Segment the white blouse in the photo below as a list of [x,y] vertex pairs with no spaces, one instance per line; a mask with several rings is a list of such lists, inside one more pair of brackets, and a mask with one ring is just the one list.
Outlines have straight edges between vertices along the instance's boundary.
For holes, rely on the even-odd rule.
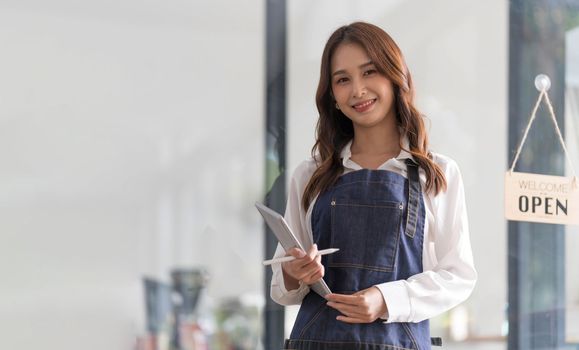
[[[423,272],[404,280],[391,281],[376,285],[382,293],[389,313],[381,317],[388,322],[419,322],[433,317],[452,308],[468,298],[474,288],[477,278],[477,273],[474,266],[469,234],[468,222],[462,178],[458,166],[451,158],[438,154],[433,154],[433,161],[440,166],[446,177],[447,191],[434,196],[430,193],[423,193],[426,214],[424,230],[423,257]],[[301,205],[302,197],[306,185],[317,167],[314,158],[303,161],[296,169],[291,179],[285,216],[286,221],[306,249],[313,244],[311,217],[316,198],[312,201],[306,213]],[[298,289],[288,291],[285,287],[281,264],[272,264],[273,276],[271,282],[271,298],[278,303],[284,305],[300,304],[309,291],[309,286],[301,283]],[[405,159],[413,157],[403,149],[398,156],[385,162],[377,169],[393,171],[407,178]],[[363,169],[351,159],[351,142],[344,147],[341,154],[345,173]],[[279,243],[274,258],[286,255],[284,250]],[[425,188],[425,172],[420,168],[419,174],[422,187]]]

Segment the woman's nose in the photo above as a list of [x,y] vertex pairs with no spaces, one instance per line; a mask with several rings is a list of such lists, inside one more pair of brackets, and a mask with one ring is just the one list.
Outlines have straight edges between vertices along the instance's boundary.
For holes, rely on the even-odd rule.
[[353,88],[353,97],[358,98],[364,96],[366,93],[366,87],[362,79],[355,79],[352,86]]

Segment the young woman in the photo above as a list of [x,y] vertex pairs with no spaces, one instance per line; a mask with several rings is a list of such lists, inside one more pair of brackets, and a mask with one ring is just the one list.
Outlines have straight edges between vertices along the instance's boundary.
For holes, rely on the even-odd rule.
[[[299,165],[292,176],[285,218],[298,238],[309,248],[307,252],[295,248],[286,253],[279,245],[275,257],[291,254],[298,259],[272,266],[271,297],[281,305],[302,304],[285,349],[365,349],[431,349],[428,319],[453,307],[466,299],[474,287],[477,275],[473,265],[462,180],[457,164],[448,157],[430,152],[423,117],[414,106],[412,80],[400,49],[388,34],[374,25],[358,22],[336,29],[326,44],[322,57],[320,78],[316,96],[318,112],[317,139],[310,158]],[[324,298],[310,290],[309,286],[323,278],[333,292]],[[339,252],[321,257],[316,256],[318,249],[339,248]]]

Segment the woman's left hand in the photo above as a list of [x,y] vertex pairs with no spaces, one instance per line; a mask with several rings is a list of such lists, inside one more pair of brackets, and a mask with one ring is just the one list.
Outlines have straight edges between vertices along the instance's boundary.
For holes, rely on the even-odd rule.
[[337,310],[344,315],[337,316],[337,320],[349,323],[371,323],[387,312],[387,306],[380,290],[376,287],[371,287],[351,295],[337,294],[330,294],[325,297],[328,300],[327,305]]

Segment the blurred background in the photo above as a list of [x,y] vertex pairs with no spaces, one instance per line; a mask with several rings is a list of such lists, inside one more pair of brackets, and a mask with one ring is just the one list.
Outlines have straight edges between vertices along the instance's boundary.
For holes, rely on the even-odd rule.
[[[569,226],[507,223],[503,214],[503,180],[538,94],[532,82],[538,73],[548,73],[554,83],[550,93],[575,168],[579,170],[579,1],[369,0],[204,1],[198,0],[83,0],[0,0],[0,349],[42,349],[281,349],[281,339],[289,334],[298,307],[275,307],[268,296],[268,271],[260,263],[271,256],[272,242],[253,203],[266,201],[281,212],[289,174],[311,153],[317,116],[314,99],[322,50],[329,35],[339,26],[361,19],[378,25],[392,35],[404,53],[416,86],[418,107],[429,119],[432,150],[454,158],[461,168],[465,186],[475,260],[479,275],[477,287],[468,301],[431,321],[432,336],[442,336],[446,349],[579,349],[579,227]],[[545,108],[540,111],[519,164],[521,170],[572,176]]]

